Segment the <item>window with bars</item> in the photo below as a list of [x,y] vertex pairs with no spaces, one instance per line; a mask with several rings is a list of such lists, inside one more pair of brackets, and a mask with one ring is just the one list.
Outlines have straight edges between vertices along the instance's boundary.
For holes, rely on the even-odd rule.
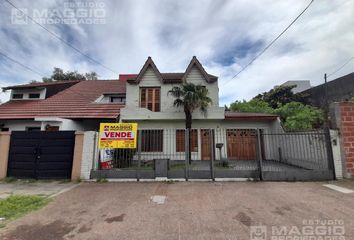
[[163,130],[139,130],[142,132],[141,135],[141,151],[144,152],[163,152]]
[[140,88],[140,107],[142,108],[146,108],[154,112],[160,112],[160,105],[161,99],[160,88],[154,87],[142,87],[144,88]]
[[[185,150],[185,130],[183,129],[178,129],[180,130],[176,130],[176,152],[184,152]],[[191,151],[194,152],[198,152],[198,134],[197,129],[192,129],[190,133],[191,143]]]

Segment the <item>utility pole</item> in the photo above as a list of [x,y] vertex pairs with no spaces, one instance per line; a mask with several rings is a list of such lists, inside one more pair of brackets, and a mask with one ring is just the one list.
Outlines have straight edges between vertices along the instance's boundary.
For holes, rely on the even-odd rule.
[[328,91],[327,76],[326,72],[324,75],[325,87],[325,99],[324,104],[325,102],[324,110],[324,114],[325,120],[324,125],[325,123],[325,127],[329,127],[329,108]]

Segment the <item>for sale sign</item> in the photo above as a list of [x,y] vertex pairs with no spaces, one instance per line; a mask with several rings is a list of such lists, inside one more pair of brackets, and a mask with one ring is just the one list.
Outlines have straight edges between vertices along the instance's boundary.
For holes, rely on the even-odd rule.
[[137,136],[137,123],[100,123],[99,142],[99,148],[136,148]]

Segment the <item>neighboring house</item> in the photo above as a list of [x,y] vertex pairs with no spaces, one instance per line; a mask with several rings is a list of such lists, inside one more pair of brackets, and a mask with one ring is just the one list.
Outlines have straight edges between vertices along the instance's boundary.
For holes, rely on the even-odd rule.
[[297,86],[291,90],[295,94],[306,90],[311,88],[311,85],[309,80],[290,80],[292,81],[288,81],[280,85],[283,86]]
[[10,100],[0,106],[0,127],[2,131],[26,130],[30,131],[43,130],[51,131],[64,130],[78,130],[82,131],[97,130],[100,122],[113,122],[118,121],[120,108],[124,107],[125,97],[125,82],[116,80],[91,80],[89,81],[60,81],[45,83],[36,83],[6,87],[4,90],[11,90]]
[[[138,74],[120,75],[120,80],[100,80],[39,83],[7,87],[5,90],[12,90],[10,101],[0,106],[0,123],[3,130],[83,130],[98,130],[99,122],[137,122],[139,127],[142,132],[146,147],[141,151],[148,152],[182,152],[184,144],[185,115],[183,109],[178,109],[173,106],[174,97],[168,95],[168,91],[174,86],[186,82],[203,85],[208,89],[212,104],[208,107],[206,116],[198,110],[193,111],[192,137],[193,159],[208,159],[210,153],[204,151],[203,147],[208,141],[208,129],[214,129],[216,141],[224,143],[224,150],[229,159],[240,159],[242,153],[231,149],[242,149],[250,145],[252,150],[250,158],[254,159],[256,152],[255,129],[260,129],[265,132],[278,132],[281,128],[279,116],[266,114],[227,112],[223,107],[219,107],[219,98],[218,77],[207,73],[196,57],[193,57],[185,72],[177,73],[161,73],[156,66],[150,56]],[[248,142],[238,141],[240,137],[246,137],[253,139]]]
[[[349,74],[330,81],[327,84],[327,91],[328,103],[330,104],[334,102],[338,102],[351,100],[354,95],[354,72]],[[325,97],[326,85],[323,84],[316,86],[301,92],[309,96],[309,100],[311,104],[317,107],[323,108],[326,103]]]

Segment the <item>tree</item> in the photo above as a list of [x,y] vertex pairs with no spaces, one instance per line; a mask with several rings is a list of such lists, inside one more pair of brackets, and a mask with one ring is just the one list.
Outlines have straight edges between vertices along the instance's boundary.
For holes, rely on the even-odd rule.
[[263,113],[267,113],[271,114],[274,113],[274,109],[271,108],[268,103],[262,100],[257,99],[253,99],[249,101],[248,102],[244,100],[242,101],[236,101],[230,105],[230,109],[231,111],[240,112],[248,112]]
[[[77,71],[68,71],[64,72],[63,69],[56,67],[54,67],[52,74],[50,77],[43,77],[42,80],[44,82],[60,81],[77,80],[97,80],[97,73],[95,72],[91,72],[82,74]],[[33,82],[38,82],[36,81],[30,81]]]
[[312,129],[318,127],[322,125],[324,119],[323,116],[323,112],[319,109],[315,107],[298,102],[292,102],[284,105],[275,110],[276,114],[280,115],[284,126],[286,129],[295,130],[300,130],[298,129],[305,130]]
[[306,104],[307,102],[307,95],[300,93],[293,94],[295,93],[291,90],[297,86],[295,85],[292,86],[277,86],[270,90],[270,91],[259,94],[255,97],[253,99],[261,100],[268,103],[273,109],[277,109],[276,108],[281,105],[284,105],[291,102],[301,102]]
[[[208,89],[201,85],[196,85],[192,83],[184,83],[180,86],[175,86],[167,93],[171,95],[175,98],[173,105],[179,108],[183,108],[185,115],[185,124],[186,130],[190,132],[192,125],[192,114],[198,107],[205,116],[207,112],[207,108],[212,102],[211,98],[207,95],[209,95]],[[189,140],[189,149],[187,149],[189,158],[189,163],[191,163],[191,137]]]

